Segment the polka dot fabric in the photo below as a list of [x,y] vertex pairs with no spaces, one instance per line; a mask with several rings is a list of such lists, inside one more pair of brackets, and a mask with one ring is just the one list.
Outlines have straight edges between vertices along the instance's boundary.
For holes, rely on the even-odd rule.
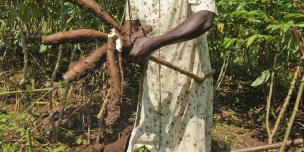
[[[203,83],[197,83],[188,77],[168,68],[149,61],[144,83],[143,92],[143,97],[141,101],[141,107],[137,115],[139,122],[135,127],[132,132],[127,152],[133,152],[140,147],[145,146],[152,152],[211,152],[211,146],[212,115],[213,109],[213,81],[211,77],[206,79]],[[184,21],[192,14],[200,10],[207,10],[216,13],[215,1],[209,0],[130,0],[132,18],[139,20],[142,25],[148,25],[152,27],[153,31],[149,33],[149,36],[157,36],[171,30]],[[202,35],[201,37],[185,42],[164,47],[152,54],[154,56],[167,61],[187,71],[200,75],[211,70],[208,46],[206,35]],[[127,13],[127,19],[131,19]]]
[[217,12],[215,0],[188,0],[188,2],[191,6],[191,9],[193,13],[203,10],[205,10],[216,13],[217,15]]

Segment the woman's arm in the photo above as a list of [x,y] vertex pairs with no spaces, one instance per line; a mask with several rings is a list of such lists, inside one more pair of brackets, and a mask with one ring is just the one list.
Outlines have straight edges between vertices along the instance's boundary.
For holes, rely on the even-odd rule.
[[130,55],[135,57],[145,55],[147,55],[160,48],[167,45],[181,42],[193,39],[198,37],[204,33],[212,27],[215,15],[215,13],[203,10],[194,14],[188,18],[174,29],[160,36],[152,37],[141,37],[136,39],[134,45],[134,46],[130,54]]

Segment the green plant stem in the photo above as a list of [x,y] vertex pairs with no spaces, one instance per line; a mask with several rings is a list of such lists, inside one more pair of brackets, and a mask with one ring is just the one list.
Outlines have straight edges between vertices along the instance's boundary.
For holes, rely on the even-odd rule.
[[32,129],[28,128],[26,130],[26,137],[28,149],[28,152],[33,152],[32,147],[33,149],[32,139],[31,134],[31,130]]
[[[56,63],[53,73],[52,72],[51,82],[50,86],[53,87],[54,85],[55,78],[60,66],[60,64],[62,57],[62,45],[61,47],[60,45],[59,50]],[[50,97],[51,97],[49,101],[49,111],[52,111],[53,107],[53,92],[51,92]]]
[[52,88],[46,88],[42,89],[28,90],[24,90],[14,91],[2,92],[1,91],[0,96],[9,95],[21,93],[27,93],[40,92],[49,91],[54,89],[54,87]]
[[[89,91],[85,90],[85,93],[89,95],[88,101],[89,99],[89,105],[87,109],[86,107],[86,112],[85,112],[87,116],[87,126],[88,124],[87,131],[87,138],[88,144],[91,144],[91,132],[92,128],[90,127],[92,127],[91,123],[92,125],[91,112],[91,108],[93,95],[91,91]],[[94,81],[94,77],[93,76],[92,81]],[[83,101],[86,102],[87,102],[87,100]],[[93,85],[92,83],[91,85]]]
[[298,112],[299,106],[302,98],[304,86],[304,76],[303,76],[298,92],[294,108],[292,114],[288,123],[288,126],[285,134],[284,137],[283,143],[279,151],[280,152],[284,152],[286,147],[286,144],[288,139],[293,125],[296,117],[296,115]]
[[[65,103],[67,102],[68,94],[70,93],[68,93],[70,89],[70,85],[66,84],[65,87],[64,93],[64,97],[63,101],[60,105],[60,111],[59,118],[56,130],[56,134],[55,136],[58,141],[59,136],[61,123],[62,117],[64,110]],[[70,64],[72,63],[75,57],[76,47],[75,45],[74,48],[71,53],[70,60]]]
[[[266,127],[268,135],[269,136],[271,135],[271,131],[269,123],[269,118],[271,106],[271,102],[273,91],[274,81],[275,77],[275,73],[273,70],[271,76],[271,81],[269,89],[269,94],[267,98],[266,113]],[[268,142],[270,143],[270,139]]]
[[[60,64],[62,57],[63,49],[61,44],[59,47],[59,52],[58,52],[56,64],[54,70],[52,74],[51,81],[51,86],[52,88],[55,80],[56,75],[58,72],[60,65]],[[63,32],[64,28],[64,2],[62,1],[60,1],[61,9],[61,26],[60,28]],[[49,102],[49,111],[52,111],[53,107],[53,92],[51,92]]]
[[[58,141],[59,138],[59,135],[61,123],[61,121],[64,109],[65,104],[67,99],[68,93],[70,87],[68,85],[65,87],[64,94],[64,98],[61,104],[60,105],[60,111],[58,123],[56,128],[55,137]],[[54,81],[55,77],[60,65],[60,63],[62,56],[63,48],[62,50],[62,45],[60,45],[59,50],[59,51],[55,68],[54,72],[52,76],[52,81]],[[65,30],[64,29],[64,2],[62,1],[60,1],[60,5],[61,21],[61,31]],[[52,122],[53,124],[55,123],[53,122]]]
[[[273,92],[274,83],[275,79],[275,72],[274,70],[276,66],[277,60],[278,55],[275,55],[273,65],[271,72],[271,80],[269,90],[269,94],[267,98],[266,109],[266,126],[268,137],[272,136],[271,135],[271,129],[269,123],[269,119],[271,107],[271,103]],[[271,142],[269,137],[268,143],[272,143]]]
[[56,128],[55,137],[58,141],[59,138],[59,136],[60,130],[61,122],[64,110],[64,107],[67,100],[70,88],[70,86],[66,86],[64,91],[64,95],[62,103],[60,105],[60,112],[57,126]]
[[108,99],[109,97],[109,93],[111,90],[111,88],[110,88],[105,97],[105,99],[97,116],[97,117],[99,120],[99,124],[97,136],[95,143],[95,144],[99,144],[101,139],[99,138],[103,135],[104,131],[104,118],[106,111],[106,107],[109,101]]

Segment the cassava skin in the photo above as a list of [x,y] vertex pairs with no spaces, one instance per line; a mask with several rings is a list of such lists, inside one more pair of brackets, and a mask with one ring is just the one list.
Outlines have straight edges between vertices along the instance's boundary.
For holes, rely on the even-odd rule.
[[121,100],[122,96],[121,87],[121,78],[118,66],[116,63],[115,54],[115,46],[114,39],[110,37],[108,38],[107,47],[108,45],[107,54],[107,58],[108,70],[110,77],[110,89],[108,103],[106,106],[107,111],[106,122],[107,125],[112,125],[120,118],[121,108]]
[[99,40],[105,40],[108,38],[108,34],[90,29],[79,29],[75,30],[66,32],[61,32],[46,36],[42,38],[42,42],[43,44],[52,45],[67,43],[68,42],[73,43],[77,43],[86,41]]
[[111,16],[105,11],[103,9],[99,4],[97,4],[95,0],[66,0],[77,5],[82,8],[89,10],[91,12],[96,16],[102,21],[111,26],[115,28],[119,31],[123,30],[122,29],[118,22]]
[[67,82],[76,81],[87,75],[88,73],[92,71],[97,67],[100,67],[97,65],[100,65],[106,62],[106,58],[107,48],[108,50],[107,44],[104,45],[98,48],[87,56],[79,61],[73,62],[70,66],[68,70],[63,76],[64,80],[69,81]]

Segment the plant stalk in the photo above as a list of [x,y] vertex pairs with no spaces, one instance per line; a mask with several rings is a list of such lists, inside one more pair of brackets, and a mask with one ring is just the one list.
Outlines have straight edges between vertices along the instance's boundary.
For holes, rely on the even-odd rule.
[[33,152],[32,147],[33,149],[32,139],[31,134],[31,130],[32,129],[28,128],[26,130],[26,137],[28,149],[28,152]]
[[284,152],[286,147],[287,141],[288,139],[293,125],[296,117],[296,115],[298,112],[299,106],[302,98],[304,86],[304,75],[301,81],[297,96],[294,108],[288,124],[288,126],[285,134],[284,137],[283,143],[279,151],[280,152]]
[[281,109],[278,117],[275,123],[275,125],[269,137],[269,143],[272,143],[273,138],[277,131],[279,127],[279,125],[285,113],[286,109],[289,104],[291,96],[295,88],[296,81],[299,75],[302,70],[302,67],[298,66],[296,71],[294,75],[294,77],[290,85],[290,87],[287,95],[284,101],[283,105]]

